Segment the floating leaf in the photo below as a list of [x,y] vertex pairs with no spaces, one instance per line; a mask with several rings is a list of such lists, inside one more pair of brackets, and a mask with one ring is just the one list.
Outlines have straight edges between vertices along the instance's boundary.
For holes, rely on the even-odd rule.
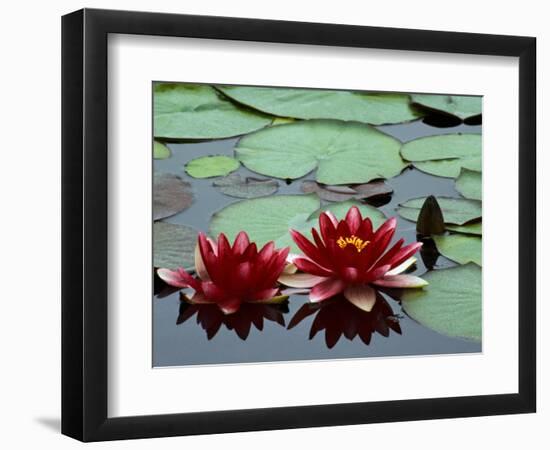
[[286,179],[294,179],[302,177],[317,168],[316,180],[325,184],[339,184],[362,183],[379,178],[390,178],[400,173],[405,165],[399,154],[400,142],[368,125],[357,123],[326,120],[311,120],[270,127],[244,137],[237,143],[236,154],[239,160],[249,169],[264,175]]
[[334,119],[346,121],[355,121],[377,125],[406,122],[415,119],[423,115],[410,106],[410,96],[403,94],[393,94],[312,89],[230,86],[219,86],[218,88],[226,95],[241,103],[261,111],[278,116],[302,119]]
[[481,152],[482,142],[480,134],[448,134],[442,135],[425,137],[413,140],[406,143],[402,146],[401,154],[404,159],[412,162],[415,167],[422,171],[438,176],[455,178],[458,177],[462,168],[477,171],[481,171]]
[[455,225],[447,224],[445,229],[452,231],[467,234],[478,235],[482,235],[482,221],[477,221],[479,222],[468,223],[464,225]]
[[177,175],[165,173],[154,173],[153,200],[153,220],[159,220],[173,215],[189,207],[193,201],[193,196],[190,183],[182,181]]
[[194,266],[194,253],[197,240],[197,231],[191,227],[163,222],[153,222],[153,263],[154,267],[174,269],[178,267],[182,267],[186,269],[192,269]]
[[238,169],[239,167],[239,162],[234,158],[222,155],[217,155],[213,156],[208,156],[196,158],[188,162],[185,167],[185,171],[191,176],[195,178],[207,178],[220,176],[224,176]]
[[422,206],[419,213],[416,226],[417,233],[426,236],[434,234],[442,234],[445,230],[445,226],[442,212],[437,199],[433,196],[427,197]]
[[225,99],[212,87],[204,85],[158,83],[154,87],[154,135],[159,138],[178,139],[211,139],[237,136],[257,130],[270,124],[272,119],[262,114],[242,108],[232,102]]
[[468,170],[463,168],[461,172],[459,177],[455,180],[455,187],[457,191],[461,193],[465,197],[470,199],[481,200],[482,198],[482,176],[480,172]]
[[[249,234],[250,240],[262,245],[270,241],[274,241],[277,247],[290,246],[293,252],[299,251],[290,237],[289,229],[295,229],[309,234],[311,227],[319,227],[317,218],[321,211],[319,198],[314,195],[280,195],[240,201],[229,205],[214,214],[210,223],[210,234],[215,237],[220,233],[225,233],[231,241],[239,231],[244,230]],[[351,206],[358,206],[364,216],[368,215],[377,227],[385,218],[382,212],[373,207],[355,202],[349,201],[341,203],[334,203],[324,207],[323,210],[329,209],[339,218],[343,218]]]
[[463,120],[482,113],[482,96],[458,96],[442,95],[420,94],[413,94],[411,97],[413,103],[429,109],[449,114],[457,117]]
[[345,201],[351,199],[355,199],[360,200],[392,194],[393,190],[391,187],[382,181],[373,181],[369,183],[345,186],[339,185],[328,185],[320,184],[314,181],[308,180],[302,182],[301,189],[304,193],[316,193],[321,199],[329,201]]
[[440,254],[460,264],[466,264],[473,262],[480,266],[482,265],[482,238],[475,236],[471,236],[460,234],[449,234],[451,235],[433,236],[433,239]]
[[278,190],[279,186],[278,182],[274,180],[251,178],[253,177],[242,177],[238,174],[231,174],[224,178],[217,180],[213,183],[213,186],[218,187],[220,192],[226,195],[239,198],[251,198],[262,197],[274,194]]
[[171,156],[171,152],[169,148],[164,144],[158,141],[154,141],[153,146],[153,158],[158,160],[162,159],[166,159],[170,157]]
[[480,267],[474,264],[467,265],[428,272],[422,277],[430,284],[422,289],[413,289],[405,290],[402,299],[402,305],[405,312],[416,321],[438,332],[449,336],[466,338],[480,341],[482,336],[482,313],[481,290],[482,280]]
[[[482,216],[481,202],[473,200],[454,198],[439,197],[437,200],[442,210],[445,223],[456,225],[462,225],[473,220],[478,219]],[[409,200],[399,206],[397,210],[399,214],[406,219],[416,222],[421,208],[427,197],[423,197]]]

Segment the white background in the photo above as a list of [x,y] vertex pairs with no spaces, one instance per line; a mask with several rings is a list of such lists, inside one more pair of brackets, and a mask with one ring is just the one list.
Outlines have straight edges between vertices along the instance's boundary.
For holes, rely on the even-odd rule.
[[[547,198],[550,183],[542,179],[542,170],[550,161],[541,153],[550,136],[542,125],[548,121],[542,109],[550,103],[547,87],[550,67],[550,31],[547,27],[548,12],[542,10],[544,2],[526,1],[514,3],[467,1],[452,4],[435,1],[354,2],[341,0],[335,3],[285,1],[269,2],[222,1],[178,2],[133,0],[102,2],[90,0],[86,2],[17,2],[4,4],[0,21],[2,56],[2,88],[1,105],[4,159],[1,168],[3,217],[0,250],[2,255],[3,311],[1,333],[2,367],[0,389],[2,431],[0,441],[5,448],[27,448],[31,447],[72,448],[81,444],[59,435],[60,309],[60,15],[83,6],[267,18],[511,34],[534,35],[538,37],[539,97],[539,229],[548,228],[547,209],[543,210],[542,197]],[[392,448],[402,446],[412,449],[453,449],[493,447],[522,448],[531,445],[541,449],[548,444],[547,425],[550,419],[550,392],[543,383],[539,388],[539,414],[531,415],[373,425],[181,438],[100,444],[93,446],[103,448],[179,448],[186,446],[237,448],[296,448],[300,445],[312,445],[328,449],[345,443]],[[550,361],[547,350],[550,334],[543,326],[550,308],[543,300],[549,288],[541,285],[539,295],[539,380],[548,379]],[[548,238],[539,234],[539,255],[548,249]],[[548,270],[548,264],[539,256],[539,276]]]

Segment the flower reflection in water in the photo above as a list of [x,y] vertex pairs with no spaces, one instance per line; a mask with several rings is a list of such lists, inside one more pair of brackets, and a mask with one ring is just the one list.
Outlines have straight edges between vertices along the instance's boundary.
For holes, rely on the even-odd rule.
[[309,339],[313,339],[318,332],[325,330],[325,341],[328,348],[333,348],[342,336],[351,341],[358,336],[366,345],[370,345],[372,334],[377,333],[388,338],[391,330],[401,335],[401,329],[398,318],[380,292],[376,292],[377,299],[371,311],[367,312],[347,301],[342,301],[341,294],[328,299],[321,303],[305,303],[296,313],[289,323],[288,329],[292,329],[306,318],[315,314],[310,330]]
[[211,340],[223,326],[229,330],[233,330],[242,340],[246,340],[253,325],[261,332],[264,327],[264,320],[271,321],[276,323],[283,327],[285,326],[284,314],[288,313],[288,302],[284,302],[276,304],[248,303],[243,303],[237,312],[230,314],[226,314],[215,304],[194,304],[189,302],[185,294],[180,293],[180,302],[179,315],[177,321],[177,325],[184,323],[196,315],[196,323],[201,326],[206,333],[208,340]]

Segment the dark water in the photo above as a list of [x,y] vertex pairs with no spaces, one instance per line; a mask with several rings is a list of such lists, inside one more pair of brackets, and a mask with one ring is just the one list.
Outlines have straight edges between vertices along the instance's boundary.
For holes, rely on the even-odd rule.
[[[351,358],[481,352],[481,343],[447,337],[418,324],[403,313],[398,298],[398,292],[382,293],[371,315],[357,309],[351,310],[349,302],[334,302],[315,308],[306,305],[308,296],[292,294],[287,305],[277,306],[246,305],[236,314],[224,317],[214,306],[190,306],[180,301],[178,292],[159,298],[153,298],[153,366],[181,366],[186,365]],[[192,183],[196,200],[190,208],[165,220],[169,222],[185,224],[206,231],[211,214],[238,199],[222,195],[212,185],[213,179],[193,179],[183,171],[184,164],[195,157],[216,154],[232,155],[236,138],[198,143],[168,144],[173,153],[170,159],[154,161],[155,171],[173,173]],[[454,180],[432,176],[413,169],[406,169],[401,175],[387,181],[394,190],[391,201],[379,208],[388,216],[396,215],[396,207],[407,199],[430,195],[460,197],[454,186]],[[423,136],[461,132],[481,133],[481,126],[460,125],[449,128],[438,128],[417,121],[409,123],[376,127],[404,142]],[[400,218],[396,238],[404,237],[408,243],[416,240],[415,224]],[[281,180],[278,194],[300,193],[301,178],[288,185]],[[440,255],[435,262],[435,268],[454,266],[453,263]],[[428,270],[419,256],[414,274],[421,274]],[[243,175],[259,176],[242,167],[237,172]],[[314,179],[311,173],[302,179]],[[430,257],[427,251],[424,259],[428,262]],[[305,313],[302,320],[297,320]]]

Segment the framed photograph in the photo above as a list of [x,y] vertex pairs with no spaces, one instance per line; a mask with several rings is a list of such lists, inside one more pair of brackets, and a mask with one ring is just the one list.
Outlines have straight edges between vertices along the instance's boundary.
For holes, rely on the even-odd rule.
[[536,285],[535,108],[535,38],[231,18],[82,9],[62,18],[63,166],[62,433],[83,441],[92,441],[535,412],[536,401],[535,294]]

